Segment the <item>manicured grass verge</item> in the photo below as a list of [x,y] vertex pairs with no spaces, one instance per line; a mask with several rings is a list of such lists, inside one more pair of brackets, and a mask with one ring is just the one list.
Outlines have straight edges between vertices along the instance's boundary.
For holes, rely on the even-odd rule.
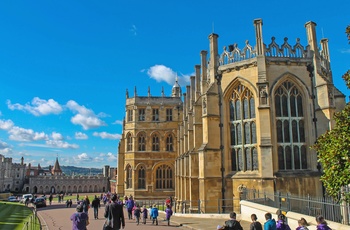
[[[10,202],[0,202],[0,229],[3,230],[22,230],[24,225],[31,220],[34,222],[34,220],[33,213],[30,208],[27,207],[22,204]],[[36,219],[35,224],[33,223],[28,225],[28,229],[40,229],[39,219]]]

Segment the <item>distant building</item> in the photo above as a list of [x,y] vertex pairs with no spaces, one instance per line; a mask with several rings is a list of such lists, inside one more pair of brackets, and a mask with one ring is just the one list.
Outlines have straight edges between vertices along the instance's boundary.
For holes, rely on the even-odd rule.
[[42,194],[57,193],[73,193],[96,192],[103,192],[108,191],[109,187],[109,178],[103,175],[95,176],[65,176],[62,171],[57,156],[55,163],[53,167],[46,171],[41,168],[39,164],[36,170],[28,166],[27,181],[22,190],[27,193],[38,193]]
[[12,158],[8,158],[0,154],[0,192],[9,192],[11,191],[15,192],[19,192],[22,190],[25,178],[25,172],[26,166],[23,162],[24,160],[22,156],[21,160],[20,164],[12,162]]

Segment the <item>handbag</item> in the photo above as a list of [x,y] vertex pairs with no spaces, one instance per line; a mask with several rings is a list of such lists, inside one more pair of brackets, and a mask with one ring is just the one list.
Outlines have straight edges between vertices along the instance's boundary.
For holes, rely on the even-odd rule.
[[109,206],[108,212],[108,216],[103,226],[103,230],[111,230],[113,229],[111,225],[111,218],[112,220],[111,215],[111,211]]

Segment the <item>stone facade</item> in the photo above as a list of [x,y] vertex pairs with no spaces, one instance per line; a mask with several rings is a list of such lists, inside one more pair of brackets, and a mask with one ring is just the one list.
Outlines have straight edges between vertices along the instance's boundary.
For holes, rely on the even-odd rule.
[[[321,167],[317,162],[317,155],[310,147],[319,135],[333,127],[333,113],[345,107],[345,97],[333,84],[327,39],[321,39],[321,49],[318,48],[314,22],[305,23],[308,45],[302,46],[298,38],[295,45],[290,45],[285,37],[283,45],[278,45],[274,36],[268,46],[264,43],[262,29],[262,20],[258,19],[254,21],[256,46],[252,47],[247,40],[244,48],[239,49],[236,43],[223,48],[223,52],[219,55],[217,34],[209,35],[209,52],[201,51],[201,65],[195,65],[196,74],[186,92],[183,118],[180,129],[180,145],[175,165],[176,169],[176,197],[177,201],[201,201],[201,212],[217,211],[217,202],[221,203],[223,207],[234,207],[239,211],[239,203],[233,199],[241,196],[244,189],[252,189],[269,192],[279,191],[301,196],[311,195],[322,196],[322,185],[319,180]],[[197,208],[197,202],[192,202],[193,208]]]
[[12,162],[12,158],[8,158],[0,154],[0,192],[11,192],[9,191],[19,192],[22,190],[24,182],[25,176],[25,172],[26,166],[23,162],[23,156],[20,164]]
[[[218,47],[218,34],[209,34],[209,52],[204,50],[200,52],[200,64],[195,66],[195,73],[181,98],[153,97],[137,97],[129,98],[127,92],[126,107],[126,119],[123,130],[123,137],[119,143],[117,193],[134,195],[136,199],[149,198],[159,198],[174,194],[179,205],[183,201],[190,201],[191,209],[195,210],[201,201],[201,212],[218,212],[218,203],[223,207],[232,207],[239,211],[239,198],[245,189],[253,189],[271,193],[277,191],[302,196],[310,195],[322,196],[322,185],[319,179],[321,167],[317,162],[317,153],[309,148],[316,141],[317,137],[334,126],[333,114],[345,107],[345,96],[334,86],[333,81],[327,39],[321,39],[319,49],[316,37],[316,25],[313,21],[305,24],[307,35],[307,43],[304,47],[298,38],[292,46],[285,37],[283,44],[278,45],[274,36],[268,45],[264,44],[261,19],[254,21],[256,46],[251,46],[248,41],[242,49],[236,44],[225,46],[220,54]],[[171,189],[157,189],[158,170],[163,164],[171,168],[173,182]],[[174,152],[166,151],[166,138],[170,133],[178,141],[174,143]],[[157,151],[152,151],[153,134],[159,135],[161,148]],[[152,112],[157,107],[161,112],[159,122],[152,121]],[[173,122],[166,122],[166,108],[173,109]],[[141,138],[145,138],[145,149],[139,150]],[[145,120],[139,120],[141,108],[145,114]]]
[[129,97],[128,92],[126,96],[126,119],[123,125],[123,133],[119,145],[117,175],[117,183],[116,192],[119,194],[133,195],[136,199],[161,199],[175,195],[175,159],[177,155],[178,148],[177,137],[177,131],[179,127],[179,122],[182,118],[182,112],[181,89],[177,82],[176,82],[173,88],[172,97],[165,96],[163,91],[161,96],[157,97],[150,95],[150,88],[147,96],[144,97],[138,96],[135,89],[134,97]]

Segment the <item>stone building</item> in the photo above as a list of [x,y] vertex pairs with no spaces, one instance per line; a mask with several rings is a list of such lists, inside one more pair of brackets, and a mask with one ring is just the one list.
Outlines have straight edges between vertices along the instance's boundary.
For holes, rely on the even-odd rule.
[[[272,193],[278,191],[301,196],[322,196],[322,185],[319,179],[321,167],[317,162],[317,153],[309,148],[315,143],[317,137],[333,127],[333,113],[345,107],[345,96],[334,86],[327,39],[321,39],[319,48],[316,36],[316,23],[306,22],[307,45],[303,46],[298,38],[294,44],[289,44],[288,38],[284,38],[284,42],[278,45],[274,36],[267,45],[263,37],[262,19],[255,19],[254,23],[255,31],[255,47],[251,46],[248,41],[242,49],[236,44],[225,46],[221,53],[218,48],[218,34],[209,34],[209,52],[201,51],[200,65],[195,66],[195,77],[191,77],[191,84],[187,89],[184,99],[184,114],[180,129],[180,144],[176,162],[176,199],[181,202],[186,200],[201,201],[201,212],[212,212],[214,207],[206,204],[210,201],[221,202],[223,206],[238,206],[238,202],[233,202],[234,197],[238,198],[245,189],[252,189]],[[197,204],[191,203],[195,208]]]
[[109,190],[109,179],[108,175],[86,176],[80,176],[76,175],[68,176],[64,175],[62,171],[57,156],[55,163],[53,167],[49,166],[49,170],[44,170],[39,166],[35,168],[29,166],[27,170],[26,184],[23,187],[23,191],[27,193],[39,194],[60,193],[70,193],[105,192]]
[[24,161],[23,156],[21,159],[21,163],[20,164],[12,162],[12,158],[8,158],[0,154],[0,192],[19,192],[22,190],[24,182],[26,165],[25,165],[23,161]]
[[178,143],[177,142],[177,132],[182,113],[181,89],[176,80],[171,96],[165,96],[163,89],[160,96],[151,96],[150,89],[148,89],[148,96],[138,96],[135,87],[134,97],[129,97],[128,91],[126,95],[126,120],[124,120],[122,138],[119,144],[117,175],[117,183],[116,192],[119,194],[133,195],[136,199],[160,199],[175,195],[175,160],[177,156]]

